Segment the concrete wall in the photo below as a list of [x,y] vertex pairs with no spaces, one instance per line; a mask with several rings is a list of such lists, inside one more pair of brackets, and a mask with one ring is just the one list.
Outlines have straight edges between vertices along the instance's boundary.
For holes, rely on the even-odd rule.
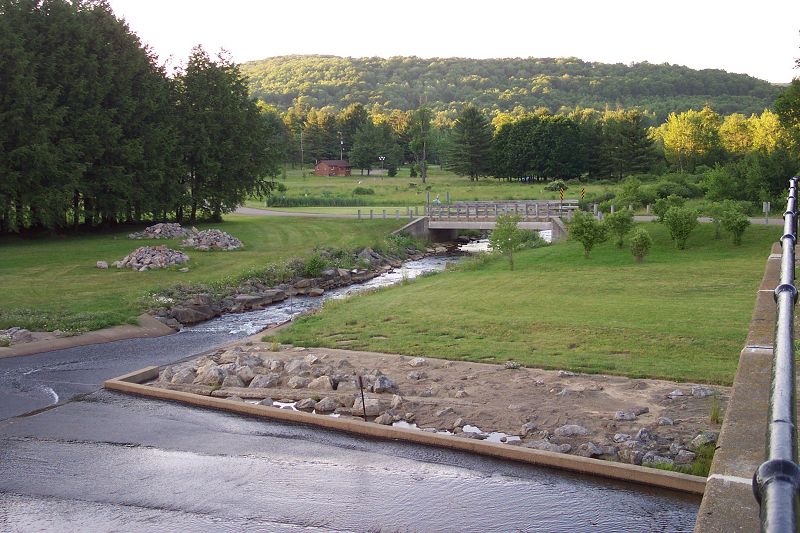
[[392,234],[407,233],[413,237],[419,239],[429,239],[429,234],[428,229],[429,219],[426,217],[419,217],[399,229],[392,232]]
[[752,477],[757,468],[766,458],[766,440],[773,357],[774,332],[776,316],[776,306],[773,296],[773,290],[778,284],[780,268],[780,246],[776,245],[768,259],[764,275],[756,299],[745,347],[741,352],[730,400],[726,410],[713,462],[695,527],[695,533],[717,532],[723,533],[760,531],[759,508],[752,491]]

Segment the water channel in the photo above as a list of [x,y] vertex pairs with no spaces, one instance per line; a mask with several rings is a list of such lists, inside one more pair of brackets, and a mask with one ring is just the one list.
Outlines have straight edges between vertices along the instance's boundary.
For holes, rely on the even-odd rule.
[[692,531],[699,504],[697,497],[406,443],[379,441],[314,428],[255,419],[118,394],[99,389],[101,380],[150,364],[164,364],[285,321],[332,298],[340,298],[442,269],[455,257],[432,257],[406,263],[403,267],[365,283],[327,292],[323,297],[295,297],[261,311],[226,315],[161,339],[136,339],[0,361],[0,382],[22,397],[42,385],[58,391],[62,402],[35,415],[0,419],[0,530],[235,531],[675,531]]

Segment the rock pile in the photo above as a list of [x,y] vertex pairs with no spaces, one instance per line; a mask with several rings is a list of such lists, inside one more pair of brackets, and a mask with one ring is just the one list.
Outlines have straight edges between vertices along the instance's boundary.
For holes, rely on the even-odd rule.
[[188,261],[189,257],[184,253],[170,249],[163,245],[154,247],[145,246],[138,248],[121,260],[113,263],[118,268],[130,268],[136,271],[144,271],[154,269],[166,268],[173,265],[182,264]]
[[182,242],[183,246],[191,247],[201,251],[216,250],[233,250],[242,247],[242,242],[224,231],[216,229],[210,229],[208,230],[193,232],[187,239]]
[[183,228],[179,223],[159,223],[148,227],[143,232],[135,232],[128,235],[129,239],[170,239],[184,237],[190,235],[191,231],[189,229]]
[[250,352],[238,347],[162,370],[154,386],[217,397],[259,400],[261,405],[272,405],[272,398],[279,398],[281,403],[296,402],[295,409],[325,413],[336,413],[342,416],[360,416],[365,412],[378,423],[389,424],[400,420],[413,421],[415,414],[401,410],[403,403],[396,382],[378,370],[362,369],[365,392],[372,393],[363,404],[357,383],[355,368],[345,359],[334,359],[325,355],[319,356],[313,353],[288,359],[272,359],[269,352]]
[[0,329],[0,347],[8,346],[12,345],[25,343],[33,341],[32,333],[27,329],[16,327],[12,327],[8,329]]

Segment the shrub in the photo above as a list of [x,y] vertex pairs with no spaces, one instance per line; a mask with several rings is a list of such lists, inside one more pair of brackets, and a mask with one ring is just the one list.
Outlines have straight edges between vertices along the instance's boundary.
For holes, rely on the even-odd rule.
[[521,237],[521,242],[519,247],[526,249],[531,249],[543,247],[549,245],[549,243],[543,239],[538,231],[526,230],[520,229]]
[[592,249],[595,245],[606,241],[608,237],[606,227],[596,220],[592,214],[579,211],[575,213],[572,223],[569,226],[569,239],[579,241],[584,246],[584,257],[588,258]]
[[374,190],[370,188],[360,187],[356,187],[353,191],[352,195],[374,195],[375,191]]
[[703,208],[702,212],[710,218],[715,230],[714,239],[719,239],[721,236],[721,225],[722,215],[724,211],[723,205],[717,202],[713,202],[708,204]]
[[630,241],[630,249],[637,262],[643,262],[645,256],[648,255],[653,242],[651,237],[644,227],[638,227],[632,233]]
[[635,208],[643,203],[641,192],[641,183],[639,179],[632,176],[623,179],[621,192],[617,196],[619,202],[617,205],[621,207],[626,207],[631,205]]
[[733,242],[736,245],[741,245],[743,233],[750,224],[748,217],[735,206],[730,206],[722,212],[720,220],[721,225],[724,229],[732,234]]
[[616,243],[619,248],[623,247],[625,235],[633,229],[634,221],[633,212],[627,209],[622,209],[606,216],[604,222],[610,233],[611,233],[617,237]]
[[521,246],[523,237],[522,232],[517,226],[521,219],[520,215],[499,215],[496,220],[495,227],[490,236],[490,246],[494,252],[507,256],[509,260],[510,270],[514,271],[513,253]]
[[319,254],[313,254],[305,263],[303,271],[305,276],[313,278],[319,277],[328,266],[328,262]]
[[656,215],[659,222],[663,223],[665,214],[671,207],[682,207],[685,203],[685,198],[674,195],[667,196],[669,197],[658,199],[655,203],[653,209],[654,214]]
[[616,196],[614,192],[609,191],[605,191],[600,194],[593,194],[591,193],[587,194],[585,199],[579,202],[579,206],[581,210],[586,211],[591,209],[592,204],[614,199]]
[[556,179],[544,186],[544,190],[553,191],[558,191],[561,189],[568,189],[568,185],[564,181],[560,179]]
[[677,249],[685,249],[687,240],[690,233],[698,224],[698,214],[695,210],[683,207],[670,207],[663,216],[663,222],[667,227],[671,237],[675,242]]

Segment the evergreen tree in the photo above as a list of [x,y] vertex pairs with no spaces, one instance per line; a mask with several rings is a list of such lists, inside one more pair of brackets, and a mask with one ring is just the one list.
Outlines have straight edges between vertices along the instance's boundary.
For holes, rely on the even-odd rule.
[[467,175],[472,181],[477,180],[479,176],[486,175],[489,168],[489,157],[492,139],[491,128],[487,120],[475,106],[468,105],[460,113],[452,128],[445,149],[445,168],[461,175]]
[[[186,188],[190,222],[195,222],[198,212],[203,212],[214,220],[221,220],[221,214],[234,210],[250,194],[263,194],[270,190],[271,184],[278,171],[276,154],[269,149],[270,139],[278,132],[270,131],[268,123],[249,98],[245,81],[238,68],[229,58],[221,56],[214,62],[202,48],[198,46],[192,51],[185,71],[178,78],[178,107],[181,132],[181,147],[185,169],[184,184]],[[183,213],[183,203],[176,208],[179,220]]]

